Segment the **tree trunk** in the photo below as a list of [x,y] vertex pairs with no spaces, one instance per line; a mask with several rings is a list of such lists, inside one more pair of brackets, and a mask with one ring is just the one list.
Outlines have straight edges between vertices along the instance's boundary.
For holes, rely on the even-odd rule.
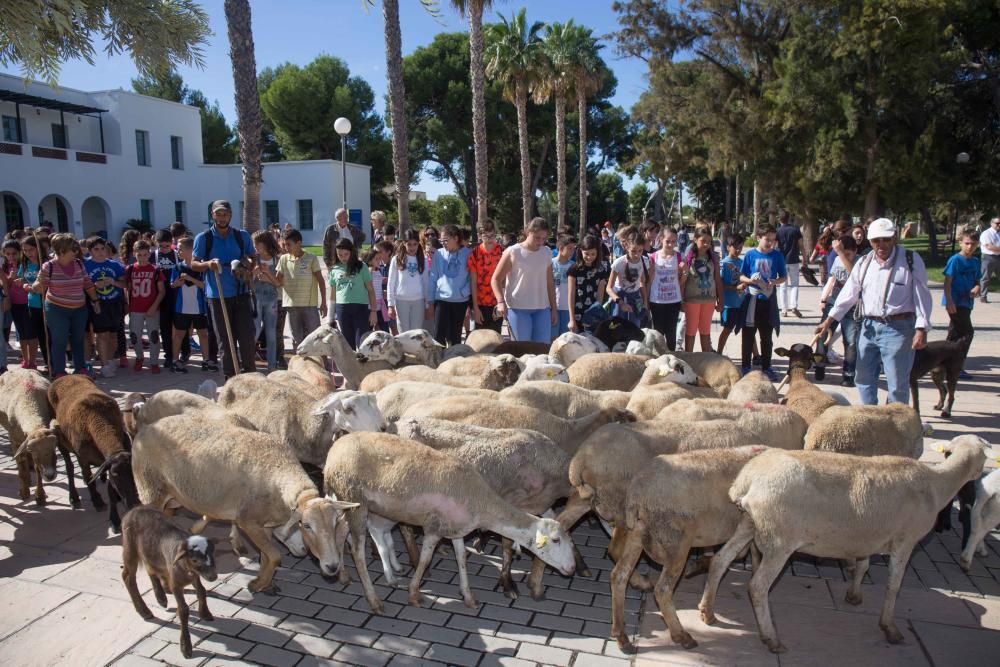
[[938,250],[936,226],[932,216],[927,206],[921,206],[920,211],[921,217],[925,225],[927,230],[929,250],[929,260],[934,261],[938,259]]
[[515,96],[517,114],[520,160],[522,196],[522,207],[523,227],[526,228],[532,216],[533,193],[531,181],[531,170],[527,115],[527,100],[528,94],[527,85],[523,77],[519,77],[516,83]]
[[233,73],[237,116],[237,133],[239,138],[242,167],[244,200],[243,229],[249,232],[259,230],[261,225],[260,198],[262,179],[262,118],[259,99],[249,0],[225,0],[224,7],[230,45],[230,55]]
[[725,206],[724,219],[727,223],[731,221],[732,205],[732,177],[727,174],[725,177]]
[[760,223],[761,210],[760,191],[756,177],[753,181],[753,215],[754,229],[753,233],[756,234],[756,229]]
[[577,106],[579,130],[579,218],[579,227],[578,238],[582,240],[587,230],[587,192],[588,188],[587,177],[587,120],[586,97],[582,87],[578,85],[577,98]]
[[398,233],[400,238],[410,225],[408,212],[409,194],[408,136],[405,114],[405,94],[401,48],[401,33],[399,21],[398,0],[383,0],[384,28],[386,47],[386,64],[388,87],[390,122],[392,126],[392,149],[398,220]]
[[740,174],[741,170],[737,169],[735,177],[735,201],[734,220],[735,224],[730,227],[734,231],[741,228],[741,222],[740,218],[741,206]]
[[557,229],[564,229],[566,220],[567,189],[566,184],[566,161],[565,112],[566,101],[563,93],[560,89],[556,94],[555,99],[556,129],[557,175],[557,192],[558,206]]
[[530,198],[531,204],[529,218],[534,217],[537,199],[535,194],[538,190],[544,167],[549,154],[549,148],[551,144],[551,138],[547,136],[543,141],[542,148],[538,164],[532,177],[530,192]]
[[482,18],[484,7],[484,0],[468,0],[468,13],[470,32],[470,69],[472,88],[472,106],[475,158],[476,204],[476,218],[474,223],[487,218],[488,167],[485,110],[485,94],[484,49],[482,29]]

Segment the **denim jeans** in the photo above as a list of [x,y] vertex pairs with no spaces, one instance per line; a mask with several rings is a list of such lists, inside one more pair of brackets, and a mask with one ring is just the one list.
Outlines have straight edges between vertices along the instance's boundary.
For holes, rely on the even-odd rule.
[[915,320],[893,320],[885,323],[866,318],[861,323],[858,341],[858,358],[855,378],[862,404],[869,405],[878,405],[878,394],[879,362],[883,365],[886,376],[888,391],[887,403],[909,403],[909,375],[913,364],[915,353],[912,347],[915,330]]
[[551,308],[535,309],[512,309],[508,309],[508,321],[515,341],[529,341],[547,343],[551,342]]
[[[842,331],[844,351],[843,362],[843,377],[854,378],[857,359],[857,350],[859,327],[859,322],[854,320],[853,311],[847,313],[841,322],[834,321],[830,330],[831,334],[840,326]],[[817,344],[816,353],[825,355],[827,351],[825,344],[821,341]],[[824,309],[821,317],[821,321],[826,319],[833,304],[832,299]]]
[[84,339],[88,318],[87,306],[72,309],[56,306],[47,301],[44,305],[46,320],[50,334],[51,362],[52,376],[65,372],[65,351],[68,342],[71,347],[74,367],[77,372],[82,372],[86,367],[86,362],[84,348]]
[[266,345],[266,357],[268,370],[274,370],[277,366],[278,335],[277,322],[278,314],[277,310],[278,304],[277,294],[265,296],[258,294],[257,303],[257,314],[255,318],[255,338],[259,337],[262,329],[265,333]]

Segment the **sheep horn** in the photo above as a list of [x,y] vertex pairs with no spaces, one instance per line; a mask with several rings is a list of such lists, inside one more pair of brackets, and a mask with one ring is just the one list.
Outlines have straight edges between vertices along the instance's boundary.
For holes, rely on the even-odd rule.
[[27,453],[27,449],[29,438],[26,438],[25,440],[17,450],[14,455],[15,460],[20,458]]

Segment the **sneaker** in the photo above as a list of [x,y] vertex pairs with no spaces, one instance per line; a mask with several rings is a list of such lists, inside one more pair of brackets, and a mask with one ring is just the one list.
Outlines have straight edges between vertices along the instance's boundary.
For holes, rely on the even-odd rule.
[[988,303],[988,299],[986,295],[984,293],[984,295],[980,297],[980,302],[983,303]]
[[773,383],[780,382],[780,378],[776,372],[771,368],[762,369],[766,377]]
[[142,359],[136,359],[133,368],[135,372],[137,372],[141,371],[143,366],[143,362]]
[[849,376],[845,376],[841,382],[841,387],[855,387],[855,382],[853,377]]
[[200,352],[201,350],[199,343],[193,339],[190,342],[191,350],[196,352]]
[[838,365],[842,363],[843,359],[842,355],[831,349],[827,353],[827,361],[831,364]]
[[116,374],[116,370],[114,366],[110,364],[105,364],[102,368],[100,373],[101,377],[106,378],[113,378]]
[[743,376],[745,376],[752,371],[752,368],[747,366],[743,366],[741,370],[742,377]]
[[163,368],[168,370],[172,368],[173,362],[169,360],[165,360],[163,364]]
[[122,355],[119,359],[119,367],[122,368],[126,368],[128,365],[127,357],[126,355]]
[[175,363],[170,366],[169,370],[173,373],[181,373],[185,374],[188,373],[188,369],[183,365],[179,363]]
[[781,317],[783,318],[787,318],[789,315],[789,311],[787,310],[782,310],[781,313]]
[[161,371],[160,366],[156,364],[152,364],[150,369],[152,374],[159,374]]
[[971,380],[975,377],[967,372],[967,371],[963,370],[958,374],[958,379],[965,380]]
[[795,308],[791,311],[794,316],[798,318],[802,318],[803,316],[801,312],[796,308]]
[[202,370],[209,372],[218,372],[219,368],[218,369],[218,364],[214,361],[206,361],[202,363]]

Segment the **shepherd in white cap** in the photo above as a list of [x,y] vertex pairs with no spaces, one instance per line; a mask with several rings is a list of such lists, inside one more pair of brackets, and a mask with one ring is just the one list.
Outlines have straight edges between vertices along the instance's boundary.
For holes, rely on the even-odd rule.
[[855,381],[863,404],[878,405],[877,391],[880,361],[884,368],[888,387],[888,402],[908,403],[909,399],[909,377],[916,350],[925,347],[932,306],[925,265],[919,255],[896,245],[896,227],[890,219],[878,218],[870,224],[867,235],[874,251],[856,263],[827,318],[816,328],[816,333],[825,334],[834,321],[840,321],[858,306],[863,316],[858,343],[858,357]]

